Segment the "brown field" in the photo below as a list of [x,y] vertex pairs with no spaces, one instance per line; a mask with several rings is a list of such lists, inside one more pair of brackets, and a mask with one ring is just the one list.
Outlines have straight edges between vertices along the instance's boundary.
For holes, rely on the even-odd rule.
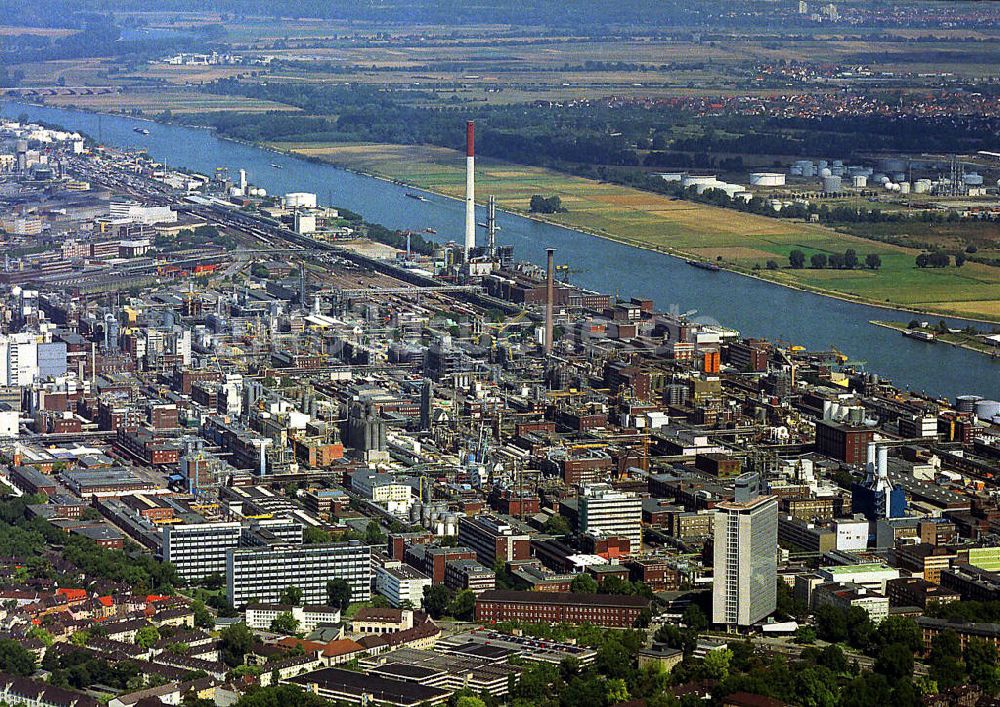
[[157,114],[167,110],[177,113],[195,113],[238,110],[248,112],[281,111],[294,111],[298,109],[281,104],[235,96],[221,96],[192,91],[187,91],[176,89],[166,89],[159,91],[144,91],[113,93],[97,95],[66,95],[44,96],[43,103],[59,107],[71,107],[104,112],[138,111],[148,114]]

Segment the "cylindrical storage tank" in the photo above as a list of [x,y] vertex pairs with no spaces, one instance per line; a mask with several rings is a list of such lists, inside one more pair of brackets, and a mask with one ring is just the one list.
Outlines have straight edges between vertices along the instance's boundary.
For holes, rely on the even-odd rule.
[[793,176],[802,176],[803,170],[801,166],[792,166],[789,170],[789,174]]
[[821,167],[819,171],[819,177],[824,178],[832,176],[832,171],[827,167]]
[[964,175],[963,180],[964,184],[970,186],[981,186],[984,182],[983,176],[975,172],[971,172]]
[[317,204],[317,199],[316,194],[304,192],[293,192],[285,194],[283,201],[286,208],[316,208]]
[[915,193],[921,194],[930,192],[932,184],[931,180],[927,179],[919,179],[913,184],[912,191]]
[[823,178],[823,192],[830,193],[839,192],[842,187],[842,181],[840,176],[827,176]]
[[236,197],[243,196],[243,191],[239,186],[230,187],[229,194],[232,197]]
[[909,182],[903,181],[898,184],[900,193],[903,194],[909,194],[911,190],[911,186]]
[[828,161],[826,160],[819,160],[818,162],[818,166],[821,170],[828,167],[829,165]]
[[859,174],[852,177],[852,186],[856,188],[865,188],[867,185],[867,176]]
[[845,172],[845,168],[842,166],[834,166],[830,168],[832,175],[839,176],[843,176]]
[[258,192],[259,197],[263,197],[262,198],[267,196],[267,192],[264,188],[260,188],[259,187]]
[[802,166],[802,176],[807,177],[814,177],[816,174],[816,170],[815,166],[810,163]]
[[781,173],[771,172],[752,172],[749,176],[750,186],[771,187],[785,185],[785,175]]
[[718,181],[716,175],[685,175],[681,180],[681,184],[683,188],[686,188],[693,185],[709,185],[714,184]]
[[977,417],[984,420],[991,420],[999,415],[1000,415],[1000,402],[993,400],[982,400],[975,403],[974,411]]
[[421,515],[421,511],[422,505],[419,501],[413,503],[410,507],[409,512],[409,520],[411,524],[419,523]]
[[976,395],[963,395],[956,398],[956,408],[959,412],[970,413],[975,411],[975,405],[984,399],[980,396]]
[[855,425],[859,425],[863,423],[865,410],[862,406],[855,406],[850,408],[849,417],[850,422]]
[[843,167],[844,165],[843,161],[839,159],[835,159],[837,160],[833,160],[832,165],[834,167]]

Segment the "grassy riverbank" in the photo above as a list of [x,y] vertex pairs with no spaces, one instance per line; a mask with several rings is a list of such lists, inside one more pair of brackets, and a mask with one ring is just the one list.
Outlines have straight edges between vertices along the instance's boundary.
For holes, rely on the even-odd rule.
[[[933,341],[963,348],[990,356],[994,358],[1000,356],[1000,347],[987,342],[983,338],[984,332],[958,331],[942,330],[930,322],[926,330],[931,332],[935,336]],[[910,330],[908,323],[893,321],[872,320],[870,323],[876,326],[895,330],[904,333]]]
[[[544,216],[546,220],[622,242],[701,260],[719,261],[725,267],[790,286],[842,298],[915,311],[1000,321],[1000,269],[968,262],[962,268],[918,269],[913,263],[918,250],[873,241],[805,222],[775,219],[675,199],[614,184],[585,179],[542,168],[482,159],[477,161],[477,192],[481,200],[494,193],[502,209],[526,214],[532,194],[558,195],[568,212]],[[459,152],[439,147],[371,144],[274,143],[271,147],[318,159],[364,173],[389,178],[452,197],[464,197],[464,160]],[[813,253],[842,253],[849,248],[855,249],[862,260],[869,253],[879,254],[883,266],[878,270],[790,269],[787,264],[790,251],[803,250],[807,263]],[[779,264],[778,270],[767,270],[769,259]]]

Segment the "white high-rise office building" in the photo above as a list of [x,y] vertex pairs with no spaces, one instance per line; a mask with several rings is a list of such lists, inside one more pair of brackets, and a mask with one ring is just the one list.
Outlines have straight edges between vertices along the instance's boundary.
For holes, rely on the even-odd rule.
[[38,352],[38,335],[30,332],[24,332],[0,336],[0,385],[9,386],[28,386],[39,377]]
[[715,505],[714,540],[713,623],[731,626],[751,626],[773,613],[776,607],[778,503],[774,496],[762,496],[743,502],[726,502]]
[[241,524],[237,522],[220,522],[171,525],[165,526],[163,530],[163,561],[173,563],[179,575],[186,580],[192,581],[201,580],[214,574],[224,575],[226,568],[227,550],[239,546],[241,535]]
[[226,570],[227,596],[233,606],[241,607],[250,602],[276,603],[285,589],[291,585],[303,591],[303,601],[307,604],[325,604],[327,600],[327,582],[336,579],[343,579],[351,586],[351,602],[368,601],[371,597],[371,548],[356,541],[344,543],[309,545],[291,545],[230,549],[227,554]]
[[631,553],[638,553],[641,549],[641,535],[642,501],[636,494],[618,491],[608,484],[598,483],[583,486],[578,501],[579,529],[581,533],[589,533],[598,537],[609,537],[616,536],[629,538]]

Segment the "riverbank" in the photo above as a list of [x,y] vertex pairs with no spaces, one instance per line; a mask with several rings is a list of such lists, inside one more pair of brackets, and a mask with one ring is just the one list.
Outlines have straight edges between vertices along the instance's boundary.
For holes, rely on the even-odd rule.
[[[941,343],[979,353],[995,361],[1000,363],[1000,346],[995,346],[988,343],[979,338],[981,335],[968,334],[964,332],[941,332],[935,329],[926,329],[920,328],[915,331],[930,331],[934,338],[926,340],[928,344]],[[903,335],[907,335],[911,330],[907,323],[881,320],[871,320],[869,324],[899,332]]]
[[[918,270],[912,265],[915,251],[865,240],[811,224],[786,222],[673,199],[617,185],[601,183],[530,167],[482,159],[477,166],[478,193],[496,195],[502,210],[529,219],[684,260],[710,261],[731,272],[779,286],[849,302],[929,316],[956,317],[986,323],[1000,322],[1000,272],[983,265],[960,272]],[[464,200],[464,171],[454,151],[426,146],[390,146],[355,144],[318,146],[306,143],[266,143],[264,147],[441,197]],[[787,263],[787,252],[800,247],[808,257],[813,252],[831,252],[836,247],[855,247],[859,253],[878,252],[884,263],[882,271],[859,270],[766,269],[767,259]],[[569,213],[542,216],[527,209],[532,193],[548,194],[559,193]],[[968,297],[964,307],[926,306],[905,301],[936,293],[954,298],[963,290]],[[646,221],[636,236],[625,235],[616,225],[629,226],[651,213],[663,216],[661,224]],[[733,220],[725,233],[693,223],[692,214],[714,227],[721,218]],[[859,282],[883,297],[831,286],[838,281],[861,289]],[[971,299],[971,292],[990,287],[984,299]],[[675,230],[673,234],[661,234],[654,226]],[[749,235],[742,233],[744,227],[754,232]],[[680,248],[670,242],[686,244]]]

